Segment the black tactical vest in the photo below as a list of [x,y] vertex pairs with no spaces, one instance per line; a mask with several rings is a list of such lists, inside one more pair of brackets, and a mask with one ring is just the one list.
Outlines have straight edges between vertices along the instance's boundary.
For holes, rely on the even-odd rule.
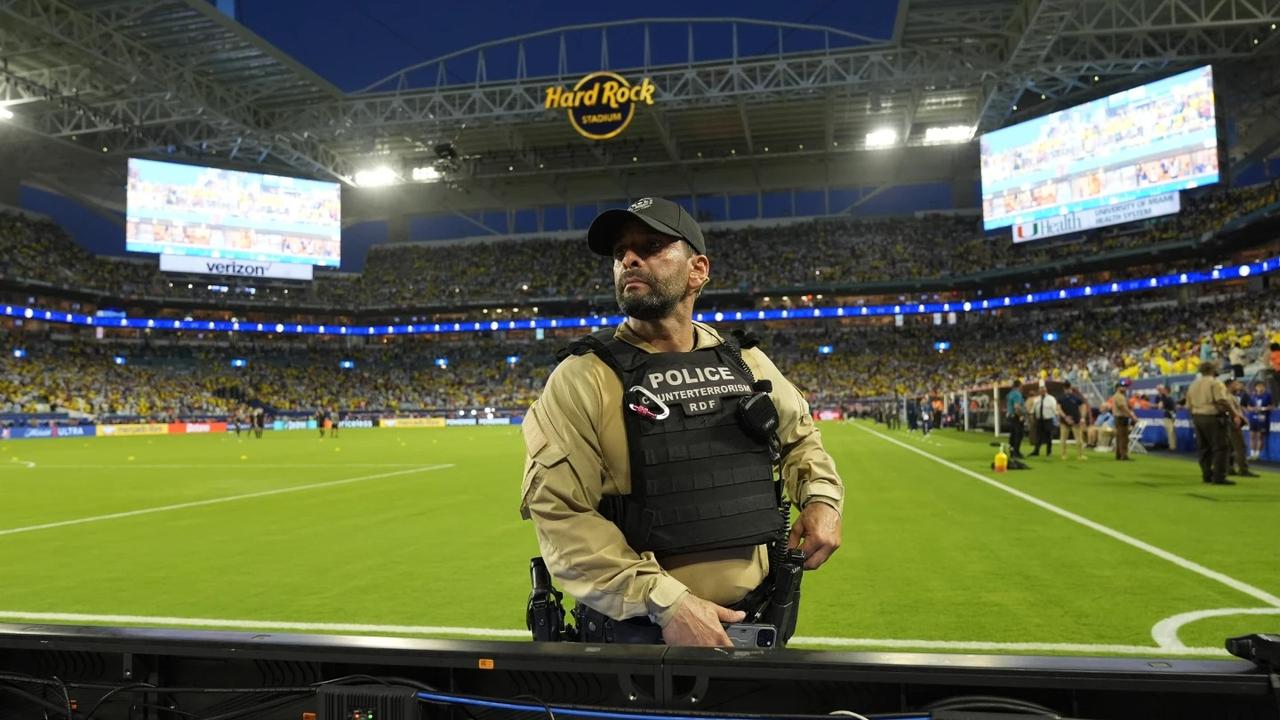
[[604,497],[599,511],[620,528],[636,552],[651,551],[659,558],[699,551],[760,545],[775,539],[784,528],[779,510],[781,486],[775,481],[768,445],[748,435],[738,423],[737,405],[753,393],[754,380],[731,337],[720,346],[683,353],[647,353],[613,337],[613,329],[575,340],[564,354],[594,353],[614,370],[623,384],[623,414],[629,450],[631,491],[628,495]]

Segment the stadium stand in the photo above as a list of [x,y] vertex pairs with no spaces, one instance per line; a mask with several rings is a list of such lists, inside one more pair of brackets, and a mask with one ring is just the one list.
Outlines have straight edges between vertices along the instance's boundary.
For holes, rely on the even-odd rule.
[[[536,341],[528,332],[391,339],[361,348],[341,348],[324,342],[296,342],[281,338],[237,339],[233,345],[221,339],[158,335],[143,342],[97,342],[56,332],[42,338],[33,333],[0,340],[30,348],[26,358],[2,357],[0,366],[0,413],[32,413],[64,410],[93,416],[164,420],[225,414],[249,402],[278,411],[305,411],[320,406],[351,411],[483,412],[487,408],[519,413],[533,401],[554,364],[554,353],[573,333]],[[1124,299],[961,316],[957,325],[933,325],[931,317],[913,318],[901,328],[889,323],[805,321],[755,328],[772,358],[806,394],[814,407],[844,407],[862,399],[959,391],[1022,377],[1081,378],[1147,377],[1192,373],[1199,365],[1201,340],[1210,338],[1217,358],[1238,341],[1245,349],[1251,369],[1265,364],[1267,341],[1280,341],[1280,297],[1235,293],[1181,306],[1168,291],[1139,300]],[[1044,342],[1043,332],[1058,332],[1058,342]],[[246,368],[231,368],[231,358],[245,358]],[[933,344],[943,339],[952,345],[940,354]],[[338,367],[344,358],[355,361],[353,370]],[[818,354],[820,345],[831,345],[831,355]]]
[[[182,282],[160,274],[154,260],[94,259],[54,224],[11,214],[0,214],[0,278],[10,285],[47,284],[56,288],[92,291],[120,300],[146,297],[226,301],[232,291],[237,302],[273,307],[313,306],[347,310],[378,308],[389,310],[428,305],[443,310],[468,304],[529,305],[553,298],[586,299],[612,295],[607,261],[585,254],[580,238],[544,239],[504,239],[450,244],[405,243],[373,247],[359,277],[326,275],[310,283],[283,286],[259,283],[253,295],[245,295],[242,288]],[[762,293],[772,289],[817,290],[877,282],[962,278],[1001,269],[1030,268],[1056,262],[1064,275],[1074,261],[1094,258],[1109,251],[1140,249],[1156,251],[1166,244],[1195,239],[1238,218],[1280,203],[1280,181],[1226,191],[1211,190],[1188,202],[1180,214],[1085,242],[1013,244],[978,233],[973,217],[946,215],[881,220],[821,219],[789,224],[709,231],[708,238],[713,261],[713,290],[728,290],[740,295]],[[1197,257],[1198,264],[1214,258]]]
[[[1280,413],[1264,392],[1232,393],[1253,410],[1242,429],[1186,397],[1197,370],[1280,386],[1280,0],[767,2],[707,3],[642,12],[620,4],[435,3],[194,0],[0,0],[0,611],[0,719],[149,720],[167,715],[212,720],[589,717],[639,720],[846,716],[860,718],[1272,718],[1280,707],[1279,544],[1263,542],[1280,498]],[[711,281],[667,316],[615,300],[614,262],[586,251],[586,227],[606,209],[622,207],[707,234]],[[617,356],[623,401],[603,410],[566,371],[547,387],[569,342],[623,319],[663,357]],[[754,334],[782,375],[739,367],[736,351],[683,352],[693,318]],[[625,233],[619,240],[645,260],[650,308],[679,297],[679,249]],[[1040,454],[1052,431],[1050,394],[1095,451]],[[771,431],[769,391],[782,401],[795,385],[813,413],[786,401]],[[1080,390],[1097,417],[1077,415],[1062,380]],[[1221,477],[1222,444],[1252,446],[1232,449],[1234,482]],[[1023,416],[1013,385],[1041,403]]]

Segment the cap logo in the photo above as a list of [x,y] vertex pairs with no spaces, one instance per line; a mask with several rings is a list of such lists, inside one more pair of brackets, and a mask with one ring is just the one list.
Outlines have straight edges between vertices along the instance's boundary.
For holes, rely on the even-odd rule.
[[630,211],[644,210],[653,204],[653,198],[642,198],[633,203],[629,208]]

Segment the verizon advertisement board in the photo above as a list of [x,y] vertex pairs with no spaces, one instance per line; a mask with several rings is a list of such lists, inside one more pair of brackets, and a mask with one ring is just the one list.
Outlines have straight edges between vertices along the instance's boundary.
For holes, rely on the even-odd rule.
[[1139,199],[1014,225],[1012,227],[1014,244],[1085,231],[1100,227],[1138,221],[1180,212],[1180,193],[1172,193]]
[[160,270],[166,272],[190,273],[240,279],[247,278],[273,278],[303,280],[313,280],[313,266],[305,264],[241,260],[162,254],[160,258]]

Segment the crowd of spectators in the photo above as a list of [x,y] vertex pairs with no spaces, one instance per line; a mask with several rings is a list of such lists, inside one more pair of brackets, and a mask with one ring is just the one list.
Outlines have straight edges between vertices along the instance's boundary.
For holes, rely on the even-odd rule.
[[[363,411],[451,413],[489,408],[520,411],[534,400],[554,365],[554,352],[571,338],[567,335],[537,340],[526,333],[399,338],[359,348],[343,348],[320,342],[236,338],[235,344],[186,341],[158,334],[145,344],[50,338],[0,338],[6,348],[23,342],[27,356],[0,356],[0,413],[66,411],[96,417],[116,415],[159,418],[228,413],[248,402],[279,411],[303,411],[321,407]],[[798,321],[754,327],[766,352],[816,407],[843,407],[860,399],[955,391],[1008,382],[1012,378],[1104,379],[1194,372],[1202,359],[1235,356],[1248,366],[1264,360],[1270,342],[1280,342],[1280,297],[1254,292],[1184,305],[1165,293],[1140,305],[1124,300],[960,316],[956,325],[933,325],[930,318],[908,318],[904,326],[860,321]],[[1049,330],[1058,334],[1056,343],[1042,339]],[[245,367],[231,367],[231,358],[244,358]],[[341,369],[341,360],[352,360],[355,368]],[[937,342],[951,343],[945,351],[934,349]]]
[[[1224,192],[1211,192],[1190,201],[1180,215],[1151,222],[1140,230],[1078,242],[1016,244],[981,233],[976,217],[945,215],[877,220],[829,219],[728,230],[710,230],[706,234],[712,265],[710,289],[728,289],[748,294],[775,288],[816,288],[894,280],[917,280],[972,275],[992,270],[1033,265],[1198,237],[1234,218],[1280,201],[1280,184],[1268,184]],[[587,254],[580,239],[476,242],[450,245],[404,244],[372,248],[362,277],[345,287],[347,300],[382,306],[469,301],[506,304],[550,297],[588,297],[612,294],[608,260]]]
[[[407,243],[376,246],[369,252],[363,272],[356,277],[325,275],[309,283],[284,286],[259,283],[254,296],[244,295],[243,288],[184,282],[160,274],[154,259],[97,259],[79,247],[54,224],[0,212],[0,278],[41,281],[68,288],[100,291],[122,299],[142,296],[213,300],[235,299],[270,306],[319,306],[345,309],[417,307],[491,303],[495,306],[536,305],[540,299],[612,296],[609,261],[586,252],[581,239],[513,239],[452,243]],[[1151,221],[1141,228],[1080,241],[1016,244],[981,233],[976,216],[940,215],[882,220],[825,219],[706,232],[712,265],[710,289],[750,293],[779,288],[817,289],[871,282],[969,276],[986,271],[1094,256],[1110,250],[1147,247],[1193,238],[1223,226],[1227,221],[1280,201],[1280,182],[1232,190],[1210,190],[1184,201],[1184,210],[1176,216]]]
[[[0,413],[68,412],[77,417],[140,417],[156,419],[227,414],[247,404],[261,405],[275,411],[302,411],[319,407],[387,411],[505,408],[525,408],[534,400],[552,360],[550,348],[529,343],[480,338],[458,338],[443,341],[393,343],[355,350],[294,346],[139,344],[51,341],[25,344],[26,357],[16,358],[11,353],[0,359]],[[245,361],[242,367],[232,367],[232,359]],[[352,368],[341,368],[343,360],[352,362]]]
[[[1251,294],[1182,305],[1167,297],[1138,307],[1133,301],[1079,303],[1070,309],[1049,307],[1015,314],[970,314],[954,326],[924,324],[857,326],[833,324],[798,324],[765,332],[766,345],[795,383],[806,389],[814,406],[840,407],[855,399],[913,396],[1006,384],[1014,378],[1049,378],[1109,382],[1113,379],[1182,375],[1196,372],[1202,359],[1224,360],[1238,347],[1246,367],[1264,366],[1271,341],[1280,343],[1280,296]],[[821,346],[831,346],[831,354],[818,353]],[[1050,343],[1044,338],[1051,331],[1057,338]],[[947,350],[937,350],[938,342],[948,343]]]

